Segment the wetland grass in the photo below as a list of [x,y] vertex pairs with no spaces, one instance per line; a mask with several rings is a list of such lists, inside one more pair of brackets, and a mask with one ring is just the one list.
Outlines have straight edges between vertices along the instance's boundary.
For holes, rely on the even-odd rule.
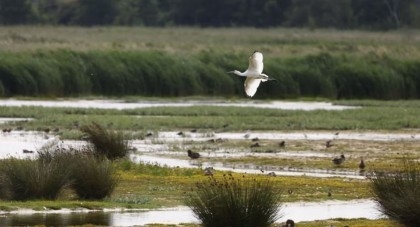
[[203,226],[209,227],[224,226],[240,227],[245,226],[270,226],[279,218],[278,213],[281,207],[281,194],[277,187],[274,187],[274,183],[267,178],[264,179],[260,178],[258,179],[246,177],[235,178],[231,175],[220,178],[209,177],[208,180],[197,183],[190,193],[187,194],[185,201],[186,205],[190,207]]
[[376,172],[375,176],[372,179],[372,189],[374,196],[374,198],[381,208],[381,212],[386,215],[391,219],[408,227],[420,226],[420,194],[419,190],[420,184],[420,170],[419,163],[415,161],[405,160],[403,163],[403,169],[398,172]]
[[[90,109],[74,108],[19,107],[3,107],[0,111],[0,117],[15,117],[36,118],[32,121],[14,122],[6,123],[4,127],[22,127],[26,130],[34,130],[46,128],[61,128],[64,135],[71,135],[80,138],[81,134],[75,123],[82,125],[87,125],[94,121],[98,122],[111,130],[125,131],[133,133],[134,139],[144,137],[145,131],[156,130],[162,131],[181,130],[189,130],[193,128],[199,128],[203,131],[222,132],[220,131],[269,130],[377,130],[385,131],[408,130],[420,128],[420,110],[418,101],[396,101],[383,102],[377,101],[361,102],[347,102],[353,104],[361,103],[365,106],[361,108],[338,111],[315,110],[309,111],[266,109],[247,107],[225,107],[207,106],[151,108],[144,108],[125,110]],[[228,129],[222,127],[226,124],[230,125]]]
[[92,149],[96,155],[100,158],[105,157],[110,160],[114,160],[119,158],[123,158],[127,156],[129,148],[128,141],[126,140],[121,132],[118,132],[107,130],[102,126],[95,122],[81,126],[80,130],[87,135],[87,139],[92,147]]

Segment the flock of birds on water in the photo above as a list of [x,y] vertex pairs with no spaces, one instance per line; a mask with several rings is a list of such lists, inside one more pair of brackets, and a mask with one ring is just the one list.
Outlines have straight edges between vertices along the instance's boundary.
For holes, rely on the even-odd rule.
[[[341,155],[332,159],[332,163],[338,166],[344,163],[346,159],[345,155],[342,153]],[[195,152],[188,148],[187,153],[187,154],[190,159],[197,159],[201,157],[199,153]],[[250,148],[253,148],[260,147],[259,143],[254,141],[258,141],[260,140],[256,137],[251,139],[251,141],[256,142],[250,145]],[[363,158],[362,156],[360,162],[358,166],[360,170],[361,171],[365,171],[364,170],[366,166]],[[327,140],[325,144],[325,148],[327,149],[333,146],[332,140]],[[279,141],[278,146],[282,148],[285,148],[286,144],[286,140],[285,142],[284,140],[280,142]],[[213,169],[210,170],[206,168],[204,171],[206,176],[207,175],[213,175],[208,173],[213,173]],[[220,138],[217,139],[210,139],[209,142],[221,142],[224,140]],[[184,132],[178,132],[177,135],[181,136],[185,136]],[[267,175],[274,176],[275,176],[275,172],[271,172]],[[244,138],[248,139],[250,136],[249,134],[245,134]],[[196,132],[197,130],[195,129],[190,132]],[[145,136],[150,136],[153,134],[148,134]],[[264,173],[264,170],[261,169],[261,172]],[[337,136],[338,132],[334,134]]]

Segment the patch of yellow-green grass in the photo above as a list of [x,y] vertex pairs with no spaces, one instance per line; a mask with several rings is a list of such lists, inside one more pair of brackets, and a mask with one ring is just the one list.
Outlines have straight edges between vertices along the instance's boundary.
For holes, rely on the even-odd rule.
[[[369,190],[369,183],[364,180],[352,179],[330,178],[297,177],[281,176],[271,177],[275,183],[276,187],[280,188],[283,193],[282,198],[286,201],[321,201],[331,199],[346,200],[372,197]],[[121,173],[122,179],[121,183],[117,187],[115,193],[121,195],[140,195],[151,198],[149,205],[153,206],[178,205],[182,205],[182,198],[197,182],[204,181],[207,177],[202,172],[189,176],[170,175],[164,176],[159,176],[147,174],[141,174],[130,172]],[[263,175],[231,173],[235,178],[249,177],[258,178],[264,178],[269,176]],[[215,171],[215,177],[220,177],[228,172]],[[332,196],[328,197],[328,192],[331,192]]]

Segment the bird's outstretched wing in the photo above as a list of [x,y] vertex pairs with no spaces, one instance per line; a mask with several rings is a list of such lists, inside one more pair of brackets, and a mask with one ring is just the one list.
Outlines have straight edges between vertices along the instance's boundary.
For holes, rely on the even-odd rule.
[[246,94],[250,97],[252,97],[254,96],[261,81],[261,79],[249,77],[248,76],[244,83],[244,86]]
[[257,72],[258,74],[258,75],[262,73],[264,65],[263,64],[263,56],[261,52],[255,51],[249,58],[249,62],[248,71],[253,72]]

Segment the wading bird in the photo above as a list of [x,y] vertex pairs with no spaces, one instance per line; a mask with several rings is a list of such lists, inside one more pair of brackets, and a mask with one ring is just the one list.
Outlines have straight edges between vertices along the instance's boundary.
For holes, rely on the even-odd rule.
[[362,156],[359,166],[360,170],[364,170],[365,166],[365,164]]
[[335,158],[332,160],[334,164],[338,165],[342,164],[345,160],[345,158],[344,154],[340,154],[342,155],[338,158]]
[[246,91],[247,96],[252,97],[254,96],[260,83],[265,82],[269,80],[276,80],[272,78],[271,78],[267,75],[262,73],[264,65],[263,64],[263,56],[261,52],[255,51],[249,58],[249,64],[248,68],[245,72],[241,72],[237,70],[231,71],[227,73],[232,73],[237,75],[240,76],[246,77],[246,79],[244,83],[245,93]]
[[200,157],[200,154],[198,152],[194,152],[190,150],[187,151],[189,157],[192,159],[196,159]]

